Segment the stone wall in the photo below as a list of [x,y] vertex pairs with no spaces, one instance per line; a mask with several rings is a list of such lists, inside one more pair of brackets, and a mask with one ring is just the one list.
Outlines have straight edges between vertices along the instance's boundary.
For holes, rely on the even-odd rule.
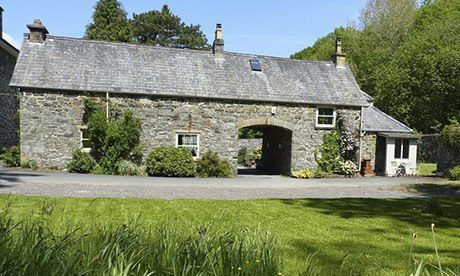
[[254,139],[238,139],[238,150],[243,149],[241,148],[246,148],[248,152],[258,148],[262,148],[262,143],[263,139],[261,137],[260,139],[256,138]]
[[446,144],[442,142],[442,139],[439,139],[438,149],[437,154],[437,174],[444,176],[446,176],[447,175],[449,170],[455,166],[460,165],[460,151],[459,149],[455,149],[446,145]]
[[8,86],[11,79],[14,68],[17,59],[1,48],[0,49],[0,153],[4,147],[9,147],[18,144],[18,102],[16,92],[16,90],[9,87]]
[[417,162],[432,163],[436,163],[438,159],[438,154],[440,139],[440,134],[426,134],[421,136],[421,137],[418,141]]
[[363,137],[361,141],[361,159],[368,158],[370,157],[373,170],[375,170],[376,149],[377,137],[378,136],[374,133],[366,133]]
[[[175,145],[176,132],[195,132],[200,134],[200,152],[211,150],[230,160],[236,167],[238,146],[238,127],[247,126],[247,122],[263,122],[274,125],[292,129],[292,170],[298,170],[303,167],[317,167],[313,155],[314,149],[322,144],[322,138],[325,130],[315,130],[315,107],[302,105],[247,103],[189,99],[157,98],[159,97],[115,95],[110,94],[111,101],[117,104],[122,109],[129,108],[141,119],[142,125],[141,139],[146,153],[154,147],[161,145]],[[21,133],[22,155],[30,159],[37,159],[39,166],[57,166],[63,168],[70,159],[71,152],[80,146],[80,135],[79,128],[82,123],[82,112],[84,96],[70,93],[35,93],[25,93],[21,98]],[[358,132],[360,119],[360,108],[337,108],[338,115],[350,129]],[[276,115],[271,115],[272,107],[276,107]]]

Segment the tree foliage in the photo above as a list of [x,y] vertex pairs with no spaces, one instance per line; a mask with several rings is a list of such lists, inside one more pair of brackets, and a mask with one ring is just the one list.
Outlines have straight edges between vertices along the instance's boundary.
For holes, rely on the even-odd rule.
[[182,22],[180,17],[172,13],[167,5],[164,5],[161,11],[154,10],[139,14],[133,14],[133,19],[130,21],[133,29],[134,41],[141,44],[160,46],[197,49],[208,49],[207,39],[200,29],[200,25],[187,25],[183,22]]
[[334,51],[335,37],[342,37],[344,49],[348,56],[347,60],[360,85],[361,89],[375,98],[375,105],[404,123],[417,130],[425,133],[438,132],[451,120],[460,120],[460,50],[460,2],[455,0],[424,1],[419,8],[416,0],[369,0],[361,13],[359,24],[345,28],[341,27],[317,41],[314,45],[294,54],[292,58],[315,60],[330,60],[330,56]]
[[86,26],[86,32],[84,38],[91,40],[97,40],[117,42],[131,42],[132,40],[131,28],[127,16],[126,12],[119,1],[115,0],[99,0],[94,7],[93,22]]

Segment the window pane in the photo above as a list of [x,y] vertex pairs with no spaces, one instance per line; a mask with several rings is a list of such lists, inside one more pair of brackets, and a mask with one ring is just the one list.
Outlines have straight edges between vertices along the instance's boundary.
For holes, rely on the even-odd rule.
[[401,146],[402,142],[401,139],[395,139],[395,152],[394,157],[397,158],[401,158]]
[[333,118],[331,117],[318,117],[318,124],[323,125],[333,125]]
[[409,159],[409,141],[408,139],[404,139],[403,142],[403,158],[407,159],[408,157]]
[[319,115],[324,115],[333,116],[333,112],[334,112],[332,108],[319,108]]
[[85,139],[89,139],[89,133],[88,129],[81,129],[82,134],[82,138]]
[[183,140],[184,135],[178,135],[178,143],[179,147],[180,145],[184,145]]
[[90,141],[85,139],[86,140],[82,140],[82,147],[85,148],[91,148],[92,144],[91,145]]

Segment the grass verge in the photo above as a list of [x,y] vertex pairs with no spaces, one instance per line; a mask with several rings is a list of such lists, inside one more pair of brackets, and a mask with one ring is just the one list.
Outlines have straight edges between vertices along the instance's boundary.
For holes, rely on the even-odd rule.
[[[431,228],[433,222],[436,226],[436,244],[443,269],[450,269],[458,273],[460,265],[459,237],[460,217],[460,202],[456,199],[443,198],[434,200],[426,199],[407,199],[401,200],[379,199],[303,199],[228,201],[204,200],[159,200],[137,199],[109,199],[105,198],[91,199],[57,198],[0,195],[0,210],[6,210],[13,221],[30,220],[39,220],[43,229],[47,229],[55,236],[63,237],[71,229],[77,228],[85,234],[91,235],[111,225],[133,225],[145,229],[156,229],[164,225],[171,225],[184,236],[196,235],[197,231],[203,227],[216,229],[216,233],[225,233],[229,229],[269,232],[275,236],[282,260],[282,273],[286,275],[295,275],[300,273],[313,274],[308,272],[311,267],[320,268],[322,273],[340,275],[354,270],[355,274],[372,273],[386,273],[403,274],[409,271],[413,273],[419,261],[433,265],[434,270],[438,261],[434,249]],[[415,232],[417,239],[411,239]]]

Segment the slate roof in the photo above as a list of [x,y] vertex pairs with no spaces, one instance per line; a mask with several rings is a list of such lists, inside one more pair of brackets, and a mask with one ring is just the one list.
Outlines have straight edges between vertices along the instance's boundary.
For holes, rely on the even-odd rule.
[[407,133],[411,133],[414,131],[402,123],[385,113],[373,106],[371,106],[364,108],[363,113],[363,123],[362,127],[363,131],[372,132],[390,132]]
[[0,37],[0,48],[1,48],[11,55],[15,57],[18,57],[19,53],[19,50],[4,39]]
[[[212,52],[103,42],[53,36],[49,36],[43,44],[24,41],[10,86],[14,87],[82,91],[143,94],[165,96],[210,98],[240,100],[357,106],[369,106],[349,68],[336,68],[332,62],[312,62],[272,57],[224,52],[224,60],[215,59]],[[250,65],[250,59],[259,59],[263,72],[252,72]]]

